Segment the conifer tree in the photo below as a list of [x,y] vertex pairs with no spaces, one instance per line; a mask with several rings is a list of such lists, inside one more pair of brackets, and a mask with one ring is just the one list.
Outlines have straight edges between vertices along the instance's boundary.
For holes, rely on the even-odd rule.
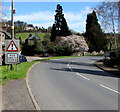
[[51,32],[51,35],[50,40],[53,42],[54,41],[57,34],[56,28],[55,24],[53,24]]
[[89,50],[90,52],[94,51],[98,51],[99,52],[101,50],[105,50],[107,45],[107,41],[103,32],[98,22],[97,15],[96,17],[96,13],[94,10],[93,12],[87,15],[87,18],[86,23],[87,21],[86,26],[86,31],[85,36],[87,40],[89,46]]
[[50,36],[52,42],[53,41],[56,39],[56,36],[67,36],[71,34],[68,27],[66,20],[64,17],[62,6],[59,4],[58,3],[57,8],[55,12],[56,12],[55,18],[55,22],[52,27],[51,34],[51,38]]

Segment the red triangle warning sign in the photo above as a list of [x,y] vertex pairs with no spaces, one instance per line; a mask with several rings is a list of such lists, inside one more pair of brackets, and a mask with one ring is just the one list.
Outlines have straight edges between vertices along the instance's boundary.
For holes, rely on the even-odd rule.
[[18,52],[18,48],[13,40],[12,40],[8,46],[6,50],[7,51]]

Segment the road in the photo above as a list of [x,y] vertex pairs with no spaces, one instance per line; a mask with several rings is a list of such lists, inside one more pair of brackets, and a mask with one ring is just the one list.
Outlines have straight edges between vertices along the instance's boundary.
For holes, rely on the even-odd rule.
[[35,98],[41,110],[118,110],[118,95],[120,94],[118,91],[118,78],[115,76],[111,74],[105,72],[99,69],[93,65],[94,62],[102,58],[101,56],[94,56],[90,57],[79,57],[75,58],[61,59],[53,60],[42,62],[37,64],[30,70],[28,80],[29,80],[29,84]]

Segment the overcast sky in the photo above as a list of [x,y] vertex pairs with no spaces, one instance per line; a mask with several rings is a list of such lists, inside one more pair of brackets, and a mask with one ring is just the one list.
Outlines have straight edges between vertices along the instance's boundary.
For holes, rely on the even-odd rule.
[[[64,15],[67,21],[69,28],[70,29],[75,30],[75,31],[83,33],[85,31],[85,27],[86,23],[87,14],[92,12],[92,8],[95,8],[98,3],[99,2],[15,2],[15,6],[16,12],[15,17],[15,21],[19,20],[22,21],[32,24],[39,27],[44,27],[46,28],[50,26],[54,23],[54,17],[57,4],[60,4],[62,6]],[[10,11],[11,3],[8,2],[3,4],[7,7],[8,7],[7,18],[10,19]]]

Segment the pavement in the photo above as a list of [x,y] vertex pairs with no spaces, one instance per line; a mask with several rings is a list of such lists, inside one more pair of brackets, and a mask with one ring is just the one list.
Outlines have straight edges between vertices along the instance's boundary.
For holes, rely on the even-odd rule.
[[95,61],[94,65],[103,70],[117,76],[120,77],[120,70],[110,67],[109,67],[105,65],[104,65],[102,60],[100,60],[96,62]]
[[[36,109],[34,104],[28,91],[28,89],[26,85],[26,80],[24,79],[20,79],[22,80],[14,80],[7,82],[7,84],[2,86],[2,89],[0,84],[0,97],[2,93],[2,107],[0,105],[0,109],[2,108],[2,110],[34,110]],[[104,70],[108,71],[112,71],[113,74],[115,72],[116,74],[116,70],[108,67],[103,66],[102,63],[103,62],[96,62],[95,65]],[[68,89],[70,89],[69,87]],[[1,105],[1,101],[0,103]],[[48,95],[48,92],[47,93]]]
[[30,96],[27,88],[25,79],[22,79],[18,80],[14,80],[7,82],[7,84],[2,86],[2,105],[3,103],[2,107],[3,105],[2,109],[5,110],[35,110],[35,108]]
[[[13,80],[8,82],[4,85],[1,86],[0,84],[0,88],[0,111],[3,110],[34,110],[36,109],[32,99],[28,90],[28,88],[26,84],[26,80],[24,79],[20,79],[18,80]],[[37,57],[27,56],[27,60],[30,61],[41,59],[45,58],[43,57]]]

